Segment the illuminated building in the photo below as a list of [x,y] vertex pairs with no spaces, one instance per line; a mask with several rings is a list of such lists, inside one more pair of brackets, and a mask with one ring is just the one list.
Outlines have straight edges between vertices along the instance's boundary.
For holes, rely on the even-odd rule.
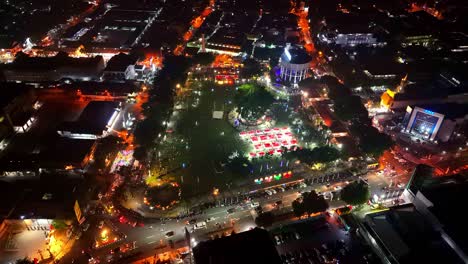
[[288,44],[285,48],[283,53],[280,58],[279,64],[280,70],[280,76],[283,81],[285,81],[296,84],[303,79],[308,77],[310,66],[312,59],[303,49],[292,47]]
[[7,65],[3,71],[6,80],[10,82],[19,82],[34,83],[65,80],[86,81],[94,79],[98,79],[104,67],[104,59],[100,56],[89,58],[76,58],[70,57],[66,54],[62,53],[58,53],[55,57],[22,57],[21,59],[17,59],[12,63]]
[[404,191],[402,197],[405,201],[404,205],[395,206],[373,213],[367,214],[358,229],[379,258],[385,263],[468,263],[468,247],[466,241],[466,225],[460,212],[460,199],[465,196],[468,189],[468,185],[466,179],[460,175],[441,177],[433,177],[431,167],[420,164],[416,168],[410,181]]
[[414,32],[408,33],[404,33],[401,39],[401,46],[405,47],[410,46],[422,46],[427,47],[432,45],[438,40],[432,35],[423,33],[415,31]]
[[442,104],[417,107],[419,106],[414,107],[408,106],[406,112],[403,122],[404,132],[408,133],[419,138],[432,141],[437,140],[444,142],[448,141],[458,126],[468,121],[468,113],[466,112],[467,106],[466,104]]
[[37,98],[34,88],[31,86],[27,86],[23,84],[7,83],[2,86],[3,91],[0,97],[0,151],[6,148],[8,144],[8,137],[12,135],[15,132],[24,132],[30,128],[33,109]]
[[116,81],[135,80],[137,76],[135,65],[137,61],[136,57],[122,53],[113,56],[108,62],[103,72],[102,79],[109,81]]
[[351,46],[351,47],[359,45],[375,46],[380,45],[377,41],[376,37],[371,33],[347,33],[343,34],[339,33],[340,34],[325,33],[327,34],[319,34],[319,39],[323,42],[330,44],[333,44],[344,47],[345,46]]
[[218,54],[224,54],[232,56],[239,56],[241,53],[241,46],[245,38],[243,35],[223,29],[221,29],[212,36],[206,41],[205,48],[206,52],[212,52]]
[[77,121],[71,122],[65,122],[61,124],[57,130],[57,133],[63,137],[67,137],[77,139],[88,139],[93,140],[107,136],[108,134],[112,132],[120,114],[121,110],[120,104],[116,102],[104,101],[91,101],[85,108]]
[[338,13],[329,17],[325,17],[326,25],[318,35],[318,39],[323,43],[342,47],[369,46],[373,47],[380,46],[385,46],[386,42],[379,40],[375,35],[369,19],[367,17],[344,13]]
[[108,10],[103,14],[86,23],[80,23],[68,29],[63,36],[59,43],[59,49],[70,48],[74,49],[82,45],[91,53],[105,53],[112,52],[116,53],[123,50],[129,50],[140,42],[143,36],[159,15],[160,11],[137,10],[113,9]]

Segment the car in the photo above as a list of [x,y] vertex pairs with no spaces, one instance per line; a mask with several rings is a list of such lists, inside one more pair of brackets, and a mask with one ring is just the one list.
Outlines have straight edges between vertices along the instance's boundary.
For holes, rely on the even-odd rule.
[[269,190],[273,193],[271,194],[276,194],[277,193],[276,190],[273,189]]
[[273,193],[269,190],[265,190],[265,193],[268,195],[272,195]]
[[252,202],[251,205],[252,208],[255,208],[259,206],[259,202]]
[[227,210],[227,213],[230,214],[234,212],[235,212],[235,208],[231,208]]
[[195,224],[197,221],[197,219],[191,219],[190,221],[189,219],[189,224]]
[[298,232],[294,232],[295,238],[299,240],[300,238],[301,240],[301,237],[299,233]]
[[81,238],[82,234],[81,230],[80,232],[79,232],[75,235],[75,239],[78,240]]
[[208,218],[204,221],[207,223],[208,223],[216,219],[217,218],[211,217],[209,218]]
[[86,223],[84,224],[82,229],[84,230],[82,231],[87,231],[90,226],[90,224],[88,223]]
[[104,225],[104,221],[100,221],[98,226],[101,230],[102,229]]
[[170,231],[165,234],[166,238],[172,237],[174,235],[174,231]]
[[193,228],[195,229],[193,230],[203,229],[201,228],[206,228],[207,226],[206,227],[206,222],[202,221],[203,222],[196,223]]
[[274,236],[276,244],[279,245],[281,244],[281,242],[280,238],[276,235]]
[[401,183],[398,183],[397,187],[401,189],[405,187],[405,184]]

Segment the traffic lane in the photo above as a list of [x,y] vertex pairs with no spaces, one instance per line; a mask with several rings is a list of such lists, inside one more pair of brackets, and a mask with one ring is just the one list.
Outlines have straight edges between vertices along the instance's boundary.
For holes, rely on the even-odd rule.
[[[247,207],[244,209],[239,206],[226,206],[228,207],[209,208],[207,213],[200,216],[179,220],[170,220],[163,222],[156,220],[147,224],[145,227],[131,227],[122,223],[119,227],[121,232],[123,232],[128,236],[122,242],[113,244],[113,247],[108,247],[95,251],[93,255],[100,256],[104,256],[110,252],[110,248],[114,248],[121,244],[136,241],[136,245],[139,250],[148,248],[149,249],[153,246],[161,246],[167,244],[168,239],[175,241],[183,240],[185,237],[185,226],[190,230],[193,225],[186,225],[186,221],[193,219],[200,221],[204,221],[209,218],[215,218],[207,224],[207,228],[195,231],[191,236],[200,237],[207,233],[216,231],[228,227],[231,223],[231,219],[235,222],[233,227],[236,229],[236,223],[239,223],[237,228],[240,231],[248,230],[253,225],[254,221],[252,209]],[[289,207],[292,202],[299,196],[298,189],[295,189],[277,193],[273,195],[252,200],[257,201],[263,206],[281,199],[285,200],[285,207]],[[339,184],[345,184],[345,181],[334,184],[328,187],[325,185],[312,185],[305,188],[300,188],[299,191],[309,191],[316,188],[321,188],[324,190],[330,189]],[[236,208],[236,211],[231,214],[226,213],[229,208]],[[174,231],[174,235],[166,238],[165,234],[170,231]],[[222,221],[222,226],[216,225]]]

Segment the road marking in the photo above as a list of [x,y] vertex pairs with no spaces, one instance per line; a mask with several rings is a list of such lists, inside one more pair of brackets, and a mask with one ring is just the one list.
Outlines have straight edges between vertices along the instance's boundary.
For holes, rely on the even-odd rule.
[[159,241],[153,241],[151,242],[146,243],[148,244],[152,244],[157,242]]
[[156,235],[152,235],[150,236],[145,237],[147,238],[151,238],[155,236]]

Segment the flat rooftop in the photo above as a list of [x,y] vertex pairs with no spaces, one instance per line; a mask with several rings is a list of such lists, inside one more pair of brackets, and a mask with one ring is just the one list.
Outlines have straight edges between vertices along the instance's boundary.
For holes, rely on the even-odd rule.
[[423,187],[421,191],[428,200],[432,202],[434,206],[429,208],[429,209],[438,219],[442,225],[444,230],[461,248],[466,254],[468,251],[468,242],[466,238],[468,237],[468,229],[466,226],[466,222],[460,211],[463,206],[463,197],[465,197],[468,192],[468,183],[467,179],[460,176],[456,176],[452,177],[447,177],[446,179],[442,179],[427,186]]
[[439,232],[436,231],[415,208],[413,205],[409,204],[390,208],[390,210],[366,215],[365,220],[366,226],[371,229],[371,233],[376,239],[378,244],[384,245],[385,250],[389,251],[401,264],[418,263],[462,263],[455,253],[443,240]]
[[[155,11],[139,10],[134,10],[116,9],[114,8],[105,13],[102,17],[93,18],[93,22],[70,28],[62,37],[64,40],[62,44],[63,46],[72,48],[81,45],[92,50],[99,49],[109,49],[130,48],[143,31],[150,20],[156,13]],[[82,35],[78,34],[82,31]],[[75,36],[75,39],[71,39]]]
[[241,263],[246,264],[257,264],[261,263],[276,264],[280,264],[281,260],[271,239],[268,232],[265,230],[256,228],[251,230],[237,234],[217,239],[200,242],[197,246],[193,248],[195,263],[200,264],[237,264]]
[[286,53],[286,49],[281,56],[281,61],[284,61],[293,64],[303,64],[308,63],[312,61],[312,57],[308,55],[306,51],[301,48],[296,47],[292,47],[288,49]]
[[0,94],[1,92],[0,101],[0,109],[1,109],[9,104],[16,98],[25,94],[34,89],[33,87],[25,84],[12,83],[0,82]]
[[66,166],[71,165],[77,167],[79,167],[88,154],[90,153],[95,142],[94,140],[72,139],[58,136],[55,138],[50,140],[48,146],[39,147],[34,153],[26,152],[10,152],[0,159],[0,172],[5,171],[35,171],[39,168],[52,169],[65,169]]
[[446,118],[451,119],[463,118],[468,115],[468,104],[448,103],[444,103],[446,104],[440,104],[418,105],[415,106],[428,110],[445,115]]
[[108,123],[112,116],[119,106],[119,102],[103,101],[91,101],[86,106],[77,121],[65,122],[58,126],[57,131],[67,131],[72,133],[81,134],[91,134],[100,135],[104,129],[105,130]]
[[68,54],[59,52],[56,56],[50,57],[30,57],[26,55],[19,58],[16,58],[14,62],[6,66],[6,70],[28,70],[42,72],[40,71],[45,71],[54,70],[60,68],[70,67],[75,68],[96,68],[103,60],[102,56],[98,56],[90,58],[79,58],[69,57]]
[[106,67],[104,71],[119,72],[125,72],[125,71],[128,66],[136,63],[137,59],[135,56],[129,55],[123,53],[119,53],[111,58],[108,62]]

